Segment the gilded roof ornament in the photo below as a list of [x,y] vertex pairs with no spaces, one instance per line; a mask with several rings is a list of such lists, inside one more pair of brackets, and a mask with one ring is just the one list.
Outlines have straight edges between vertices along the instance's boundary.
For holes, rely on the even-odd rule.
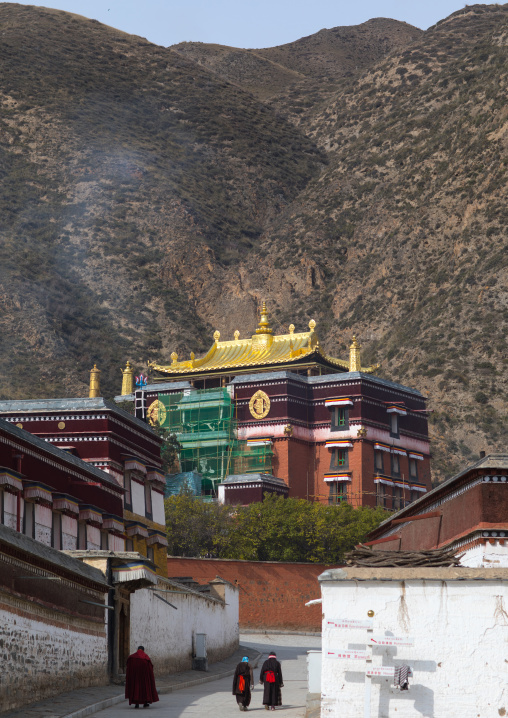
[[256,330],[256,334],[272,334],[272,329],[269,325],[267,308],[264,300],[262,304],[260,320],[258,326]]
[[175,365],[177,363],[178,359],[178,355],[176,352],[172,352],[170,356],[171,360],[172,360],[172,364]]
[[349,372],[361,371],[361,358],[360,354],[361,346],[357,340],[355,335],[353,335],[353,339],[350,346],[349,367]]
[[316,326],[316,323],[314,319],[311,319],[308,325],[311,331],[312,332],[313,332]]
[[239,340],[239,336],[240,334],[239,330],[235,330],[234,334],[234,338],[236,342],[237,341]]
[[213,338],[216,343],[218,343],[220,338],[220,332],[217,330],[216,330],[213,335]]
[[289,334],[292,335],[293,335],[295,329],[295,325],[294,324],[290,324],[289,327]]
[[94,367],[90,371],[90,379],[89,398],[93,398],[100,397],[100,375],[101,371],[97,367],[94,362]]
[[193,361],[194,361],[195,357],[195,353],[191,351],[190,354],[190,360]]
[[122,386],[121,395],[123,396],[132,394],[134,391],[134,370],[129,361],[127,361],[125,369],[121,369],[122,375]]

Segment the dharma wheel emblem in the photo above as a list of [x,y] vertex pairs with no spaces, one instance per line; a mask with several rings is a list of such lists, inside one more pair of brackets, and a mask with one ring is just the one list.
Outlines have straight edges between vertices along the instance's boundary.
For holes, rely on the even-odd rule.
[[249,404],[249,409],[252,416],[256,419],[262,419],[268,415],[270,408],[270,400],[267,394],[259,389],[251,398]]
[[165,407],[163,403],[159,400],[155,400],[148,408],[147,413],[147,417],[151,426],[157,423],[162,426],[165,421],[167,412]]

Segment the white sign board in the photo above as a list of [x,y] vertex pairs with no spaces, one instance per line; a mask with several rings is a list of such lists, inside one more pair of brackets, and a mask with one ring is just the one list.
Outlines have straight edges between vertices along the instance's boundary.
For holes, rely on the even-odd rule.
[[333,628],[349,628],[368,629],[372,628],[372,619],[358,620],[346,618],[347,619],[340,619],[328,620],[326,625]]
[[339,651],[329,651],[325,654],[328,658],[341,659],[366,660],[371,657],[368,651],[360,650],[346,650]]
[[393,677],[395,669],[394,667],[371,667],[366,670],[366,676],[376,676]]
[[384,636],[369,636],[368,643],[373,645],[388,646],[399,646],[412,647],[414,644],[414,639],[410,637]]

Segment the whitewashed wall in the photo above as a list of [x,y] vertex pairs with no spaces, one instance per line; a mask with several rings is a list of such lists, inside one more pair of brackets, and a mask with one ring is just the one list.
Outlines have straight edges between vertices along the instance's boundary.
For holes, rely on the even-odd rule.
[[52,510],[50,507],[40,504],[35,504],[34,508],[35,518],[35,540],[39,541],[51,547],[52,519]]
[[4,491],[4,524],[10,528],[16,530],[17,514],[17,498],[14,494]]
[[144,485],[139,483],[133,479],[131,481],[132,511],[134,513],[145,517],[145,504]]
[[98,631],[80,630],[79,623],[60,613],[53,612],[0,593],[0,643],[2,655],[2,668],[0,684],[0,711],[6,711],[68,690],[107,683],[107,642],[103,627]]
[[164,526],[165,524],[164,496],[160,493],[151,489],[152,511],[153,521]]
[[[373,647],[373,666],[396,666],[406,663],[414,668],[409,692],[400,692],[392,687],[392,679],[379,677],[372,678],[371,718],[422,718],[487,718],[508,715],[508,569],[420,569],[420,578],[415,578],[415,568],[406,573],[406,580],[402,569],[350,569],[328,571],[320,576],[323,604],[322,718],[357,718],[364,715],[365,660],[327,658],[327,651],[365,648],[366,629],[341,629],[328,627],[327,620],[348,618],[360,620],[367,619],[367,611],[374,611],[373,626],[375,634],[414,637],[414,647]],[[341,580],[326,580],[342,574],[347,577]],[[430,579],[429,571],[439,578]]]
[[499,540],[493,543],[487,542],[486,544],[474,546],[466,551],[460,560],[461,565],[474,568],[479,567],[508,568],[508,545],[501,544]]
[[[190,669],[192,664],[193,638],[196,633],[207,633],[207,650],[209,664],[220,660],[232,654],[238,648],[239,636],[238,621],[239,615],[238,588],[226,584],[225,591],[226,603],[208,598],[184,589],[180,592],[160,593],[160,596],[176,606],[177,610],[172,608],[155,596],[154,592],[146,589],[137,591],[131,595],[131,652],[135,651],[139,645],[143,645],[153,662],[156,675],[170,672]],[[167,590],[168,584],[161,578],[158,588]]]
[[75,517],[62,514],[62,550],[75,550],[77,547],[78,521]]

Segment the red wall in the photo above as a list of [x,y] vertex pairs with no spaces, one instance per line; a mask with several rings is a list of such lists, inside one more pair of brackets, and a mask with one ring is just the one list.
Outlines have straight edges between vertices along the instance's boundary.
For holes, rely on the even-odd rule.
[[322,610],[320,604],[308,608],[304,605],[307,601],[320,598],[321,594],[317,577],[330,566],[319,564],[288,563],[270,562],[255,562],[232,560],[168,557],[168,577],[191,577],[202,585],[219,576],[239,586],[240,616],[240,628],[264,628],[311,631],[321,631]]

